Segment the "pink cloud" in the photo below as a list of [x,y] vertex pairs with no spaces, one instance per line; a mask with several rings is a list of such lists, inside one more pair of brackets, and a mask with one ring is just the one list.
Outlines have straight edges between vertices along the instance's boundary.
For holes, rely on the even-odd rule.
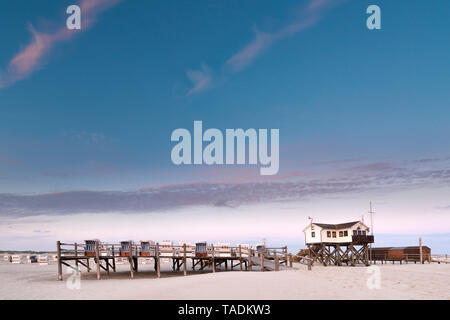
[[239,51],[230,57],[225,63],[222,69],[223,73],[218,79],[212,77],[210,71],[203,68],[196,71],[188,70],[187,75],[193,86],[185,95],[188,96],[207,90],[217,85],[218,82],[225,82],[230,73],[236,73],[242,70],[249,65],[259,56],[273,45],[278,40],[294,35],[315,25],[323,16],[325,11],[345,0],[310,0],[303,9],[300,16],[294,21],[279,30],[272,32],[261,32],[254,26],[254,38]]
[[[29,28],[32,36],[31,42],[27,45],[17,54],[13,57],[9,63],[5,74],[0,76],[0,89],[13,84],[18,81],[23,80],[35,71],[41,68],[44,62],[44,58],[50,53],[55,44],[69,40],[77,31],[67,29],[64,20],[64,25],[59,29],[53,33],[49,33],[39,32],[30,24]],[[93,25],[97,14],[117,4],[120,0],[82,0],[80,4],[81,12],[82,30],[89,28]]]
[[255,29],[255,38],[240,51],[227,60],[226,65],[232,71],[239,71],[251,63],[258,56],[272,45],[275,41],[286,37],[291,36],[312,26],[320,20],[325,11],[343,0],[311,0],[303,11],[302,16],[295,21],[289,24],[283,28],[275,32],[269,33],[264,33]]

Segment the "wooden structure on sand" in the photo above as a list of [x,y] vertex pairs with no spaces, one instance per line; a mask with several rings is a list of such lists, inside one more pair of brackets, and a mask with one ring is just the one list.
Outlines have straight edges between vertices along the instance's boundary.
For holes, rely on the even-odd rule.
[[396,261],[402,264],[402,262],[409,263],[407,262],[422,263],[426,261],[430,263],[432,259],[431,254],[431,249],[426,246],[409,246],[407,247],[385,247],[373,248],[369,249],[371,254],[371,259],[375,264],[377,260],[383,264],[389,262],[395,263]]
[[342,266],[343,264],[354,266],[358,264],[370,265],[369,254],[369,244],[374,242],[374,236],[369,234],[369,229],[361,220],[352,222],[337,224],[312,223],[303,230],[305,234],[305,241],[308,248],[308,254],[313,263],[318,262],[325,266],[330,265]]
[[[194,248],[193,244],[181,242],[177,247],[172,242],[166,241],[161,245],[148,240],[137,243],[130,241],[123,241],[119,244],[103,243],[98,240],[86,240],[84,244],[72,243],[62,243],[57,240],[57,259],[58,269],[57,280],[63,280],[62,265],[68,267],[80,273],[83,266],[89,273],[94,267],[98,278],[96,279],[101,280],[102,270],[108,275],[116,270],[116,262],[118,258],[126,258],[130,265],[130,274],[132,279],[138,271],[138,259],[153,259],[154,269],[158,278],[162,275],[160,265],[162,259],[172,260],[172,271],[182,271],[187,276],[187,263],[190,258],[192,270],[202,270],[211,269],[213,273],[219,268],[223,267],[227,270],[251,271],[255,270],[266,271],[278,271],[282,269],[292,268],[292,256],[287,252],[287,247],[277,248],[266,248],[260,253],[246,245],[240,245],[233,247],[222,243],[219,250],[213,245],[209,245],[205,242],[197,243]],[[94,266],[90,263],[93,259]]]

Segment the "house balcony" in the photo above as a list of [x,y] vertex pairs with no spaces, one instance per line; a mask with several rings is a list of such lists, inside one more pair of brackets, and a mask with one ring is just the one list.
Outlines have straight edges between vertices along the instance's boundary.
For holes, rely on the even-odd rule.
[[355,244],[363,244],[374,243],[374,236],[372,235],[353,235],[352,238],[352,243]]

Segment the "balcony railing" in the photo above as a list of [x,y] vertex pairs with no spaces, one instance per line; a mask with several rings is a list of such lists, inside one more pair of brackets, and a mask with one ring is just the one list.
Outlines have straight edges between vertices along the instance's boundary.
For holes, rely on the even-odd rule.
[[365,244],[368,243],[374,243],[374,236],[372,235],[353,235],[352,238],[352,242],[355,243]]

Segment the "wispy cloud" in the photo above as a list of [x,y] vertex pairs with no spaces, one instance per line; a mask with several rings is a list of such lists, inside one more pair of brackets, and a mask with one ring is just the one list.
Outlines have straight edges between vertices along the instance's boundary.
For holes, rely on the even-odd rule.
[[[31,23],[28,28],[31,34],[31,42],[26,46],[10,60],[5,73],[0,75],[0,89],[11,85],[18,81],[25,79],[34,72],[42,68],[46,58],[57,43],[70,40],[78,31],[72,30],[68,30],[64,24],[61,28],[52,33],[39,32]],[[102,11],[108,9],[122,0],[82,0],[80,4],[82,19],[82,30],[88,29],[95,23],[97,15]]]
[[401,167],[396,164],[388,164],[370,163],[364,166],[352,167],[329,176],[302,176],[290,175],[283,181],[219,183],[196,183],[181,185],[172,185],[129,191],[75,191],[58,193],[25,195],[19,194],[0,194],[0,215],[6,217],[23,217],[41,215],[68,215],[82,213],[143,213],[167,211],[183,207],[201,206],[222,207],[236,207],[249,204],[283,201],[299,201],[316,197],[330,197],[371,191],[389,192],[396,190],[410,190],[426,186],[448,186],[450,181],[450,170],[447,164],[439,168],[426,168],[412,165]]
[[211,85],[211,71],[209,67],[204,64],[202,64],[200,70],[188,70],[186,73],[190,81],[192,82],[193,86],[187,93],[186,95],[188,96],[193,94],[199,92],[209,89]]
[[[254,39],[251,41],[239,51],[230,57],[225,63],[222,69],[223,74],[220,78],[225,78],[227,74],[239,72],[249,65],[259,56],[273,45],[277,41],[284,38],[292,36],[315,25],[324,15],[327,10],[343,1],[344,0],[311,0],[303,9],[297,19],[279,30],[272,32],[263,32],[259,30],[254,25]],[[188,91],[186,95],[188,96],[211,88],[213,80],[210,72],[206,73],[201,70],[196,72],[196,77],[195,82],[192,78],[192,73],[187,75],[193,84],[193,88]]]

